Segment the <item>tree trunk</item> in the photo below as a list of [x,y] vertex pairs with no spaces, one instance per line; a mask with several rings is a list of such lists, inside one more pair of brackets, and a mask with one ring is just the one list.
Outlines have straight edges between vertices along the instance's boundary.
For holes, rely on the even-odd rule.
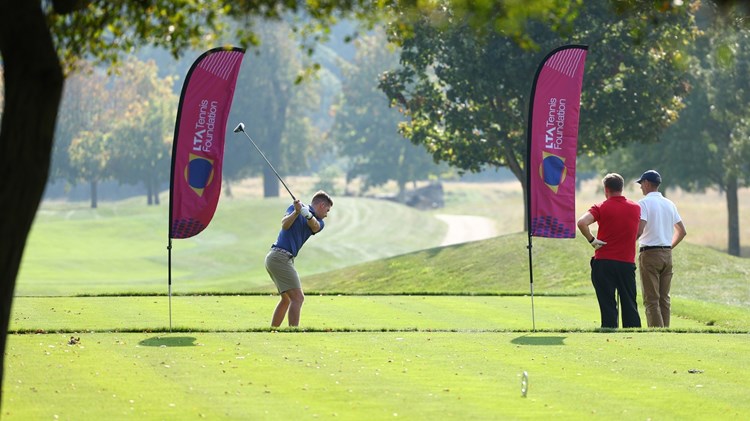
[[[272,87],[276,104],[269,104],[271,114],[270,119],[267,123],[269,125],[268,134],[268,142],[265,143],[265,154],[276,169],[281,162],[281,147],[280,145],[285,126],[287,109],[290,99],[290,93],[282,87],[283,83],[277,80],[273,80]],[[263,174],[264,197],[279,197],[280,184],[273,170],[266,164]]]
[[[286,110],[286,101],[283,101],[284,105],[279,105],[273,117],[273,121],[269,122],[270,125],[268,142],[266,143],[264,152],[275,168],[280,161],[281,149],[280,145],[283,132]],[[264,193],[264,197],[279,197],[280,187],[280,183],[274,171],[264,161],[263,179]]]
[[147,206],[149,206],[153,205],[153,194],[154,194],[152,185],[151,180],[146,180],[145,182],[147,193],[146,191],[147,199]]
[[740,256],[740,241],[738,195],[738,181],[736,176],[733,175],[727,180],[726,191],[728,225],[728,253],[733,256]]
[[153,195],[153,202],[156,206],[160,205],[159,192],[159,184],[158,177],[152,172],[150,179],[151,190]]
[[233,197],[233,194],[230,180],[226,179],[224,179],[224,184],[225,188],[224,189],[224,193],[226,197],[231,198]]
[[98,205],[98,199],[97,180],[93,179],[90,182],[90,191],[91,207],[92,209],[96,209]]
[[[402,203],[402,204],[406,202],[406,181],[402,180],[398,179],[400,180],[397,180],[397,188],[398,186],[397,199],[398,203]],[[416,189],[416,181],[415,183],[415,191]]]
[[147,206],[150,206],[154,204],[154,202],[153,197],[155,193],[153,180],[151,176],[149,175],[147,176],[146,176],[144,180],[144,184],[146,188],[147,202]]
[[527,173],[528,169],[523,167],[512,150],[503,144],[503,155],[506,161],[508,167],[519,182],[521,183],[524,201],[524,219],[523,226],[525,232],[529,232],[530,228],[528,222],[529,217],[528,212],[529,207],[527,201],[528,195],[527,188],[528,190],[527,181]]
[[160,204],[159,197],[159,187],[158,178],[155,174],[156,170],[152,168],[149,171],[148,175],[145,176],[143,181],[146,189],[147,201],[147,206],[158,205]]
[[263,178],[264,196],[265,198],[274,197],[279,197],[279,182],[272,170],[266,165],[263,172]]
[[2,123],[0,130],[0,195],[4,200],[0,208],[0,232],[2,236],[0,243],[0,323],[2,330],[0,337],[0,383],[3,375],[6,342],[15,284],[27,237],[43,194],[48,177],[55,124],[63,86],[63,74],[39,1],[20,1],[0,0],[0,53],[3,59],[5,98]]

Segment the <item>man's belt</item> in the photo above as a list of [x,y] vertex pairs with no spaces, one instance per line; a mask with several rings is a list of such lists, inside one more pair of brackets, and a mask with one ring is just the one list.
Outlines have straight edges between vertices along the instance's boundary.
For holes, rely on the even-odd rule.
[[276,246],[272,246],[271,249],[271,250],[279,252],[286,255],[290,257],[294,257],[292,253],[291,252],[287,250]]
[[642,252],[647,250],[658,249],[671,249],[671,246],[642,246],[644,247],[640,247],[639,251]]

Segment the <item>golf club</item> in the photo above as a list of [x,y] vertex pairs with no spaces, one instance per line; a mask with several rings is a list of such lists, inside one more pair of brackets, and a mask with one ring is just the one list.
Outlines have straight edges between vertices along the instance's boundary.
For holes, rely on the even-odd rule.
[[264,159],[274,173],[290,195],[295,202],[297,199],[293,194],[270,162],[261,150],[248,134],[244,131],[244,123],[240,122],[233,131],[236,133],[242,132],[250,141],[256,149]]

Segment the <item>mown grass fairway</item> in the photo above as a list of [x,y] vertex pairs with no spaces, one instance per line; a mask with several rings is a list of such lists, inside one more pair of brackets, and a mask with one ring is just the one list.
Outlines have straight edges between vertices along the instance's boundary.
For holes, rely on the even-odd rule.
[[[112,297],[18,297],[14,304],[12,330],[29,333],[10,335],[3,401],[3,419],[112,419],[132,417],[143,419],[281,419],[285,418],[404,419],[586,419],[703,419],[718,416],[742,419],[750,416],[750,386],[744,369],[750,345],[747,329],[750,310],[712,313],[719,320],[710,325],[691,318],[692,313],[676,313],[670,331],[627,330],[597,333],[598,313],[593,296],[535,297],[537,332],[531,332],[530,297],[472,296],[308,296],[303,310],[305,329],[271,332],[266,325],[277,298],[270,296],[182,296],[173,298],[174,332],[165,333],[167,296]],[[527,397],[521,397],[520,375],[526,370],[531,380]]]
[[[322,333],[185,333],[170,334],[136,333],[81,334],[78,345],[68,345],[70,334],[12,335],[9,341],[3,404],[3,420],[46,419],[375,419],[747,419],[750,415],[749,387],[745,368],[750,346],[748,335],[637,333],[396,332]],[[527,370],[530,380],[527,398],[521,397],[521,374]]]
[[[118,293],[167,293],[167,206],[146,208],[136,199],[101,205],[95,210],[82,205],[53,204],[43,207],[35,220],[24,256],[16,290],[16,295],[56,295]],[[208,231],[188,240],[173,240],[173,286],[176,293],[203,292],[274,291],[263,265],[265,255],[278,234],[279,225],[289,199],[251,199],[222,200]],[[444,223],[417,210],[391,202],[368,199],[336,198],[323,234],[310,239],[296,265],[301,274],[311,274],[439,245],[447,228]],[[381,215],[387,215],[400,223],[396,224],[370,224]]]
[[[349,331],[412,330],[507,331],[521,331],[532,330],[531,297],[463,296],[318,296],[307,295],[304,308],[304,331],[345,330]],[[168,331],[167,297],[20,297],[15,300],[11,330],[22,332],[53,332]],[[181,331],[267,331],[271,313],[278,299],[272,296],[185,296],[173,298],[173,329]],[[591,330],[599,325],[599,314],[594,297],[541,297],[535,297],[535,318],[537,330]],[[706,330],[741,330],[750,324],[750,310],[738,313],[718,312],[713,314],[715,321],[710,326],[692,317],[692,313],[676,311],[673,329]]]
[[[710,232],[724,202],[678,203],[684,209],[713,209],[706,214],[689,212],[690,219],[687,240],[676,249],[672,328],[665,330],[633,329],[599,332],[599,313],[587,271],[591,248],[582,240],[534,240],[535,330],[532,326],[526,235],[520,232],[521,198],[516,190],[500,186],[471,185],[463,189],[448,188],[446,209],[422,212],[384,201],[337,197],[325,232],[305,246],[296,264],[307,293],[300,329],[269,330],[269,320],[277,299],[263,267],[263,257],[276,235],[286,199],[224,198],[208,231],[193,239],[174,241],[172,330],[170,334],[166,278],[166,207],[147,209],[135,200],[103,204],[96,211],[77,204],[46,204],[38,214],[25,254],[12,311],[0,416],[5,420],[53,419],[143,419],[150,420],[217,419],[477,420],[496,419],[654,419],[659,420],[750,419],[750,382],[745,371],[750,350],[750,261],[717,252],[716,238],[691,237],[690,233]],[[447,227],[433,213],[468,213],[494,218],[501,237],[438,248]],[[528,395],[521,396],[521,376],[525,370],[529,377]],[[579,207],[597,195],[587,192]]]

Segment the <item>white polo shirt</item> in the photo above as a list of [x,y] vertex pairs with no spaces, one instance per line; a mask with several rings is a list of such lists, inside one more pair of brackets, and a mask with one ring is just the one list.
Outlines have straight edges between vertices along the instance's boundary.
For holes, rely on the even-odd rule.
[[674,203],[657,191],[649,193],[642,199],[638,202],[641,208],[641,215],[640,219],[646,221],[644,229],[639,241],[641,247],[648,246],[671,246],[673,234],[674,225],[681,221],[681,218]]

